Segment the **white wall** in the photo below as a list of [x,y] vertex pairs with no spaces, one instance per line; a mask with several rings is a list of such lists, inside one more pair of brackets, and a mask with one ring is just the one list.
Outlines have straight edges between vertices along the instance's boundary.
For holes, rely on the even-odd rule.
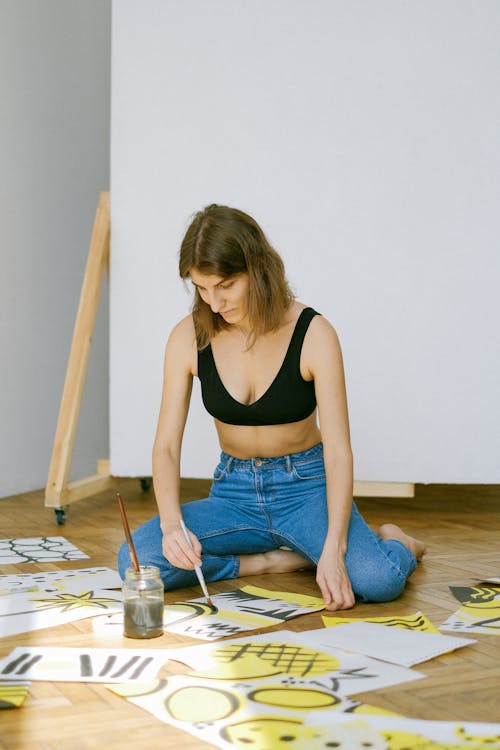
[[[298,297],[328,316],[340,334],[345,357],[357,480],[500,483],[499,297],[500,77],[500,4],[494,0],[427,0],[417,3],[394,0],[187,0],[180,2],[120,0],[114,4],[113,28],[111,390],[111,463],[114,474],[148,474],[160,394],[163,350],[168,330],[190,307],[177,274],[175,257],[191,213],[210,202],[226,202],[254,214],[284,258]],[[188,427],[182,467],[183,476],[208,476],[218,452],[214,431],[196,396]]]
[[[0,244],[1,262],[0,285],[0,340],[1,362],[0,417],[0,497],[45,487],[76,311],[99,191],[109,189],[109,127],[111,6],[109,0],[0,0]],[[95,473],[97,459],[108,455],[108,336],[107,293],[105,289],[99,314],[73,462],[73,478]]]

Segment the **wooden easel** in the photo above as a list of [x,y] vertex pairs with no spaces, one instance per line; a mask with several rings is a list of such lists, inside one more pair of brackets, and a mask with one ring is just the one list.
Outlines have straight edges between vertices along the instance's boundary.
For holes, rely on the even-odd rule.
[[69,482],[73,450],[88,364],[93,334],[99,303],[99,298],[105,272],[109,267],[110,229],[110,192],[101,192],[99,197],[74,330],[52,452],[45,493],[45,507],[54,507],[58,523],[64,523],[65,511],[70,503],[108,489],[113,485],[113,479],[109,472],[109,460],[99,460],[96,474],[80,480]]

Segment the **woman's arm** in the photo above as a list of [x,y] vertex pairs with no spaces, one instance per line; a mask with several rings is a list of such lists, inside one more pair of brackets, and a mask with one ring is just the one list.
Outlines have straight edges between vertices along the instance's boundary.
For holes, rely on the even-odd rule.
[[192,318],[188,315],[171,332],[165,349],[163,386],[160,410],[152,457],[153,467],[153,482],[160,518],[160,524],[163,534],[163,553],[170,563],[178,568],[189,569],[201,564],[201,545],[194,535],[190,534],[194,547],[194,551],[188,546],[180,525],[181,514],[180,505],[180,461],[182,440],[189,408],[192,386],[192,380],[196,365],[196,344]]
[[352,504],[353,482],[353,460],[351,446],[346,391],[341,347],[335,330],[325,318],[318,316],[312,320],[304,345],[307,368],[314,379],[320,426],[324,450],[328,512],[328,530],[322,554],[317,567],[317,581],[328,609],[346,609],[353,606],[355,600],[345,563],[348,530]]

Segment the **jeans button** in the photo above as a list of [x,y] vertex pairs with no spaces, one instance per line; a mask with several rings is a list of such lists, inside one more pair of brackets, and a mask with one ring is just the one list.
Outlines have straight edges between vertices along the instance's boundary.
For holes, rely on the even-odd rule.
[[263,463],[261,459],[256,459],[255,462],[255,466],[260,467],[262,464]]

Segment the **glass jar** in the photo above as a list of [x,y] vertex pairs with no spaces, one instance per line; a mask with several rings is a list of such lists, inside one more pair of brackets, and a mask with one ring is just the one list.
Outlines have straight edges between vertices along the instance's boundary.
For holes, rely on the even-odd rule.
[[163,634],[164,588],[160,575],[159,567],[154,566],[139,566],[139,573],[133,567],[127,568],[122,589],[123,593],[124,623],[124,636],[132,638],[154,638]]

